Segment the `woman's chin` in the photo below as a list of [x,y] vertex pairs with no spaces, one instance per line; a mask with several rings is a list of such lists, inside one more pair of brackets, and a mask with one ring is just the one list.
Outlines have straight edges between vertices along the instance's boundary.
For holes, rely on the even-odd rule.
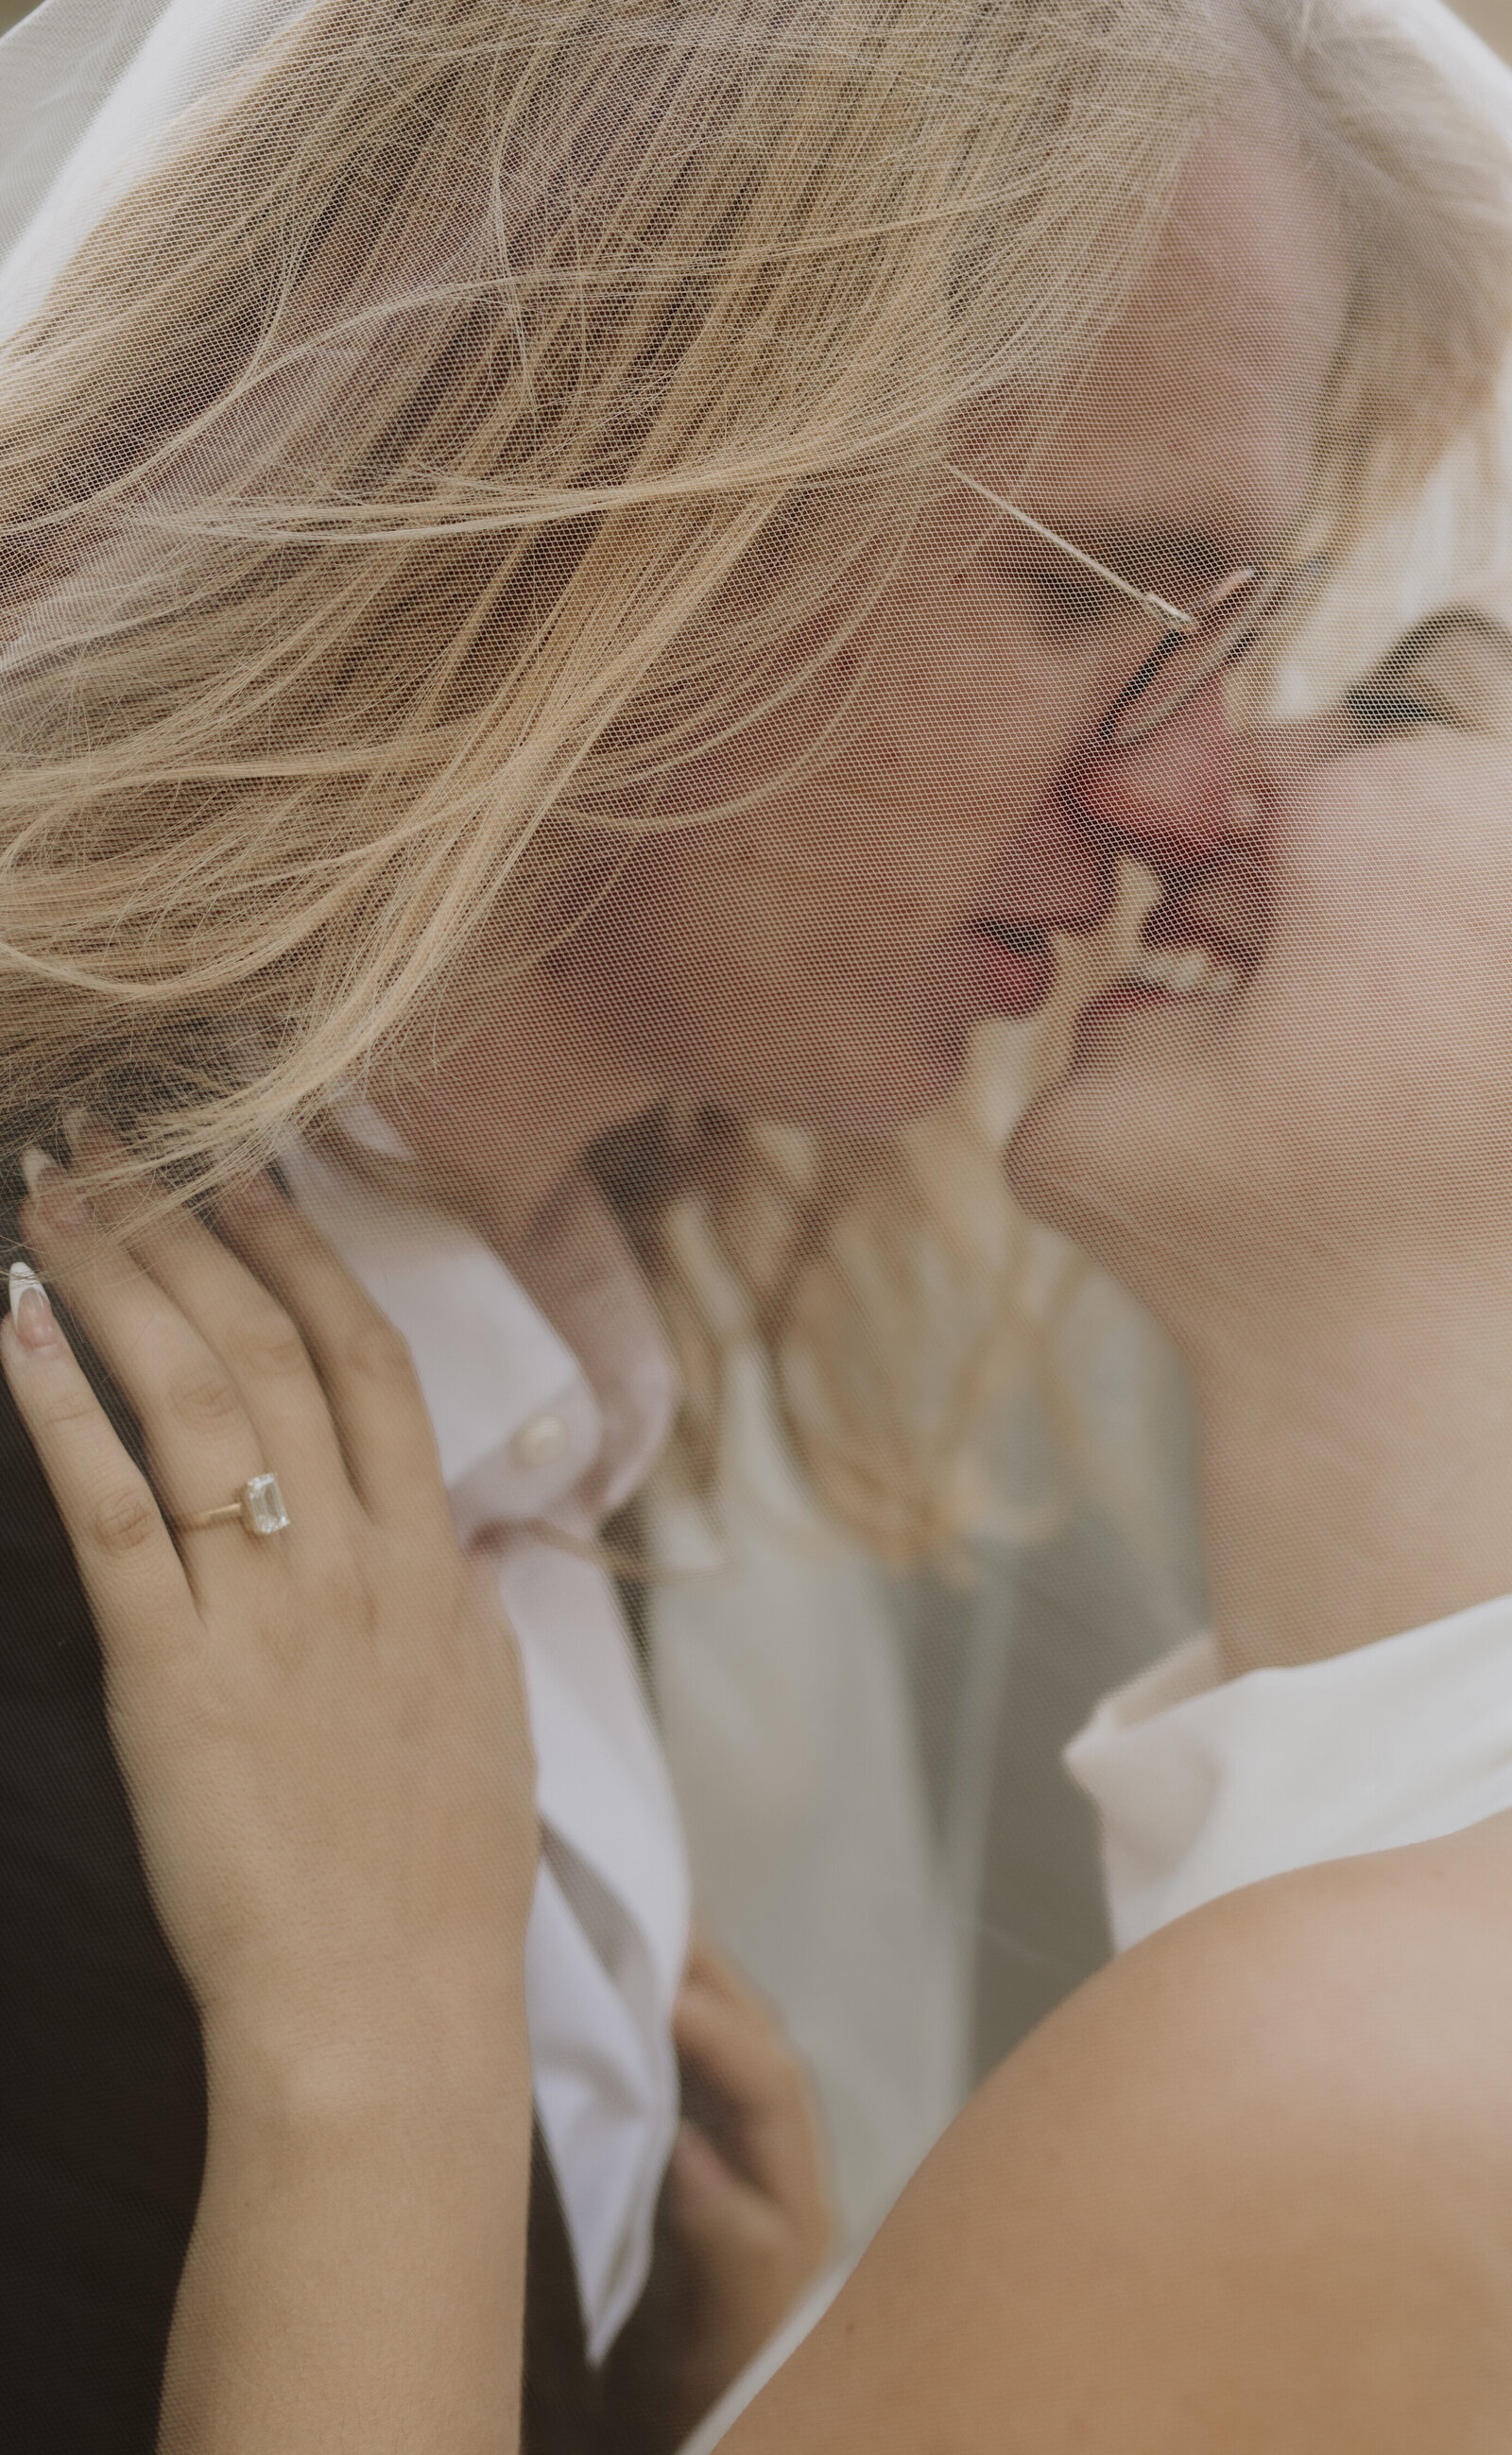
[[1006,1147],[1005,1166],[1011,1188],[1026,1211],[1041,1223],[1081,1240],[1089,1198],[1097,1180],[1094,1150],[1088,1151],[1085,1134],[1068,1133],[1064,1082],[1038,1092],[1029,1106]]
[[1007,1147],[1006,1167],[1014,1195],[1031,1216],[1070,1238],[1137,1292],[1146,1291],[1150,1253],[1168,1250],[1177,1223],[1182,1244],[1206,1212],[1211,1142],[1198,1131],[1194,1109],[1175,1087],[1146,1070],[1129,1073],[1078,1065],[1033,1099]]

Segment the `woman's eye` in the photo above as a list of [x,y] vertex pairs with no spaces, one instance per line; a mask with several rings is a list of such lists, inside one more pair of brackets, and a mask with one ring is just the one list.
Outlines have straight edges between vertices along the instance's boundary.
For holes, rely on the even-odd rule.
[[1498,620],[1472,607],[1450,607],[1424,619],[1369,674],[1344,694],[1342,703],[1363,741],[1381,740],[1435,726],[1505,739],[1512,717],[1512,636]]
[[1414,693],[1367,681],[1345,692],[1342,702],[1359,733],[1366,742],[1401,737],[1435,724],[1454,724],[1456,720],[1441,700],[1425,692]]

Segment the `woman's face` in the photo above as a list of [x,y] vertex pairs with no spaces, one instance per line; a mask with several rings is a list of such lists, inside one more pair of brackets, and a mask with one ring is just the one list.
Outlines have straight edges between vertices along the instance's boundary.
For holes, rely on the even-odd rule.
[[[1106,916],[1116,842],[1078,806],[1074,782],[1108,715],[1161,636],[1157,623],[947,479],[938,512],[913,539],[855,643],[867,678],[864,714],[833,756],[783,783],[797,743],[819,741],[848,675],[812,687],[740,749],[708,761],[707,801],[752,796],[745,812],[644,838],[622,882],[555,960],[556,975],[621,1076],[769,1117],[850,1131],[887,1130],[939,1100],[957,1077],[971,1031],[989,1016],[1030,1014],[1049,992],[1052,929],[1091,929]],[[1193,170],[1161,257],[1101,350],[1077,398],[1026,463],[1025,429],[1006,416],[959,438],[957,461],[1047,524],[1176,603],[1194,602],[1225,573],[1276,548],[1302,512],[1313,475],[1319,407],[1341,331],[1346,287],[1328,209],[1280,139],[1254,130],[1216,136]],[[1163,736],[1145,853],[1179,863],[1231,823],[1221,697],[1210,692]]]
[[[1087,1244],[1201,1354],[1209,1332],[1304,1304],[1310,1286],[1331,1302],[1352,1286],[1387,1282],[1400,1261],[1436,1268],[1505,1251],[1512,1204],[1512,758],[1506,742],[1437,729],[1313,763],[1321,732],[1258,736],[1247,777],[1259,815],[1253,838],[1155,910],[1145,936],[1163,948],[1200,947],[1215,966],[1184,995],[1130,980],[1083,1017],[1071,1070],[1030,1109],[1011,1150],[1011,1175],[1028,1205]],[[1488,635],[1505,691],[1512,690],[1512,638]]]

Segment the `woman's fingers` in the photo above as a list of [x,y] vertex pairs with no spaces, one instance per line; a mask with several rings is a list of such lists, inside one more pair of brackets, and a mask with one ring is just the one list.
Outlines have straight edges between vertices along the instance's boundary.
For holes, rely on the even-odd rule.
[[734,2171],[696,2124],[685,2120],[679,2127],[670,2163],[674,2219],[681,2241],[698,2261],[702,2297],[729,2302],[750,2318],[755,2345],[782,2320],[806,2277],[799,2279],[789,2226],[780,2206]]
[[125,1450],[67,1344],[47,1294],[26,1264],[16,1264],[11,1270],[10,1316],[0,1328],[0,1363],[22,1421],[33,1442],[70,1539],[108,1657],[128,1648],[137,1658],[161,1657],[194,1634],[197,1617],[184,1569],[151,1490]]
[[702,1921],[696,1918],[691,1931],[684,1971],[684,1982],[711,1993],[754,2020],[770,2024],[771,2013],[760,1995],[730,1958],[717,1945]]
[[[140,1425],[154,1482],[174,1524],[226,1504],[269,1464],[234,1378],[225,1364],[172,1299],[125,1248],[99,1232],[77,1184],[59,1167],[30,1164],[35,1189],[22,1212],[23,1231]],[[196,1596],[229,1576],[244,1576],[246,1546],[233,1525],[181,1537]]]
[[[0,1359],[57,1497],[105,1645],[111,1726],[160,1920],[201,2011],[211,2063],[255,2039],[255,2086],[287,2076],[289,2103],[442,2066],[496,2104],[517,2076],[491,2054],[518,2011],[519,1970],[535,1874],[534,1786],[520,1677],[491,1579],[463,1562],[425,1440],[433,1534],[362,1514],[317,1370],[279,1313],[276,1366],[256,1350],[278,1309],[243,1265],[191,1219],[155,1219],[111,1192],[114,1154],[103,1144],[69,1170],[31,1154],[24,1230],[141,1427],[161,1511],[89,1388],[38,1287],[20,1277],[16,1323],[0,1328]],[[388,1389],[343,1351],[368,1331],[370,1309],[273,1196],[256,1240],[317,1336],[358,1454],[392,1452],[358,1421],[361,1396],[406,1428],[421,1404],[387,1340]],[[235,1520],[194,1532],[182,1520],[224,1506],[263,1467],[294,1475],[293,1454],[318,1461],[324,1446],[332,1497],[268,1540],[250,1539]]]
[[[259,1436],[263,1464],[278,1473],[297,1530],[328,1522],[355,1495],[370,1512],[425,1536],[449,1536],[451,1525],[427,1413],[402,1340],[328,1248],[267,1177],[256,1177],[220,1198],[215,1234],[181,1208],[136,1218],[137,1191],[102,1185],[97,1197],[102,1223],[189,1321],[226,1369]],[[85,1183],[107,1176],[120,1147],[96,1127],[85,1126],[75,1144]]]
[[816,2265],[826,2253],[832,2228],[822,2151],[809,2085],[802,2064],[768,2012],[742,1987],[739,2000],[689,1976],[674,2009],[674,2036],[682,2062],[717,2100],[728,2146],[725,2157],[748,2183],[782,2211],[794,2237]]
[[691,2425],[765,2343],[824,2265],[832,2246],[832,2229],[818,2128],[805,2074],[770,2015],[717,1952],[702,1939],[690,1957],[688,1975],[674,2010],[674,2034],[684,2072],[686,2117],[681,2126],[670,2170],[672,2225],[689,2267],[691,2318],[680,2352],[676,2386],[682,2425]]
[[[92,1195],[101,1228],[112,1228],[132,1257],[180,1311],[228,1370],[256,1434],[262,1469],[276,1472],[296,1530],[307,1530],[351,1505],[350,1484],[328,1406],[299,1330],[279,1303],[211,1230],[180,1207],[149,1213],[138,1222],[139,1192],[107,1187]],[[84,1183],[121,1155],[117,1146],[95,1129],[87,1129],[76,1142]]]
[[371,1513],[386,1523],[431,1534],[451,1526],[431,1424],[405,1341],[319,1236],[266,1175],[245,1181],[217,1201],[216,1220],[226,1238],[285,1307],[314,1357],[358,1493]]

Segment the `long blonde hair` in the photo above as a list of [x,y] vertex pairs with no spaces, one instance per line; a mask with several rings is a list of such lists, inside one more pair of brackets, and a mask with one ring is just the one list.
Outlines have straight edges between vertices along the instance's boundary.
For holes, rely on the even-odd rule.
[[[767,712],[820,606],[869,592],[931,488],[941,435],[976,401],[1051,402],[1069,386],[1150,257],[1194,141],[1240,76],[1230,34],[1198,0],[731,0],[707,10],[461,0],[324,0],[205,105],[86,242],[0,367],[0,1018],[10,1141],[47,1136],[75,1103],[114,1117],[141,1163],[200,1187],[270,1153],[360,1085],[502,912],[520,962],[568,922],[607,832],[656,824],[663,781],[702,741]],[[894,1554],[942,1541],[969,1510],[971,1429],[1026,1347],[1014,1301],[1022,1248],[980,1122],[958,1114],[891,1150],[831,1148],[705,1112],[656,1119],[601,1161],[683,1332],[691,1451],[707,1467],[719,1400],[715,1351],[664,1223],[679,1202],[702,1204],[773,1354],[793,1437],[832,1510]],[[1277,0],[1252,19],[1308,150],[1337,191],[1359,271],[1325,431],[1322,492],[1338,523],[1405,491],[1486,403],[1508,320],[1508,220],[1498,152],[1386,28],[1331,0]]]

